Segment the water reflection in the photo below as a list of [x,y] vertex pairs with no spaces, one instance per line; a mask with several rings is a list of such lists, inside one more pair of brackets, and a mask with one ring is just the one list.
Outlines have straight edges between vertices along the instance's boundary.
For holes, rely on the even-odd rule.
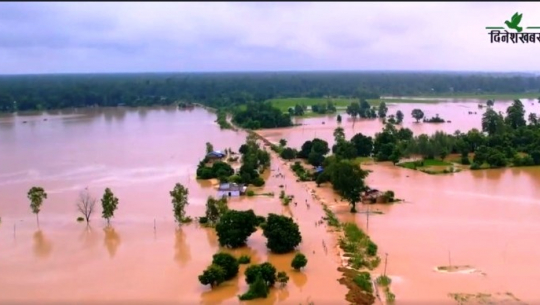
[[188,244],[186,241],[186,234],[184,233],[182,228],[177,228],[175,234],[175,253],[174,260],[181,266],[185,266],[187,262],[189,262],[191,259],[190,249]]
[[304,272],[300,271],[290,271],[292,272],[288,272],[289,277],[291,282],[302,291],[302,287],[307,283],[308,279],[307,275]]
[[47,258],[50,254],[52,250],[52,243],[47,239],[42,230],[39,230],[34,233],[33,237],[34,243],[33,250],[35,255],[40,258]]
[[87,249],[94,248],[98,243],[99,239],[99,235],[94,231],[90,225],[89,225],[84,228],[79,237],[79,240],[81,240],[83,244],[83,248]]
[[105,236],[104,243],[108,251],[111,258],[115,256],[119,246],[121,244],[121,240],[120,236],[113,227],[106,227],[105,229],[104,227]]
[[211,228],[205,228],[203,229],[206,233],[209,245],[217,248],[219,245],[218,238],[215,229]]
[[240,276],[236,276],[236,277],[229,281],[223,283],[216,287],[212,289],[208,286],[205,292],[201,293],[200,298],[201,296],[201,304],[219,304],[228,299],[235,298],[240,294],[240,290],[239,283]]

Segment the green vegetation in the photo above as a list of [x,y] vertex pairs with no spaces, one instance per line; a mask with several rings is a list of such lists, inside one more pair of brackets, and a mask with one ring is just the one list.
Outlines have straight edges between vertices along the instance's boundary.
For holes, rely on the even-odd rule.
[[80,216],[78,217],[77,218],[77,222],[81,222],[85,221],[85,218],[81,216]]
[[237,125],[247,129],[273,128],[282,127],[288,127],[293,125],[289,114],[284,114],[278,109],[274,107],[269,103],[247,103],[245,109],[237,109],[233,115],[233,123],[237,124]]
[[371,276],[369,272],[360,272],[359,274],[355,276],[353,280],[362,290],[367,292],[369,293],[373,293],[373,288],[371,280]]
[[307,171],[299,161],[297,161],[289,167],[291,168],[291,169],[299,179],[297,180],[302,181],[312,181],[313,179],[312,175]]
[[178,224],[186,223],[191,222],[191,218],[185,216],[185,208],[188,204],[188,196],[189,192],[188,189],[181,184],[177,182],[174,188],[171,192],[170,190],[170,195],[172,198],[173,210],[175,219]]
[[355,269],[365,268],[372,270],[378,266],[380,262],[380,258],[377,255],[377,245],[371,241],[368,235],[367,235],[353,223],[346,223],[342,225],[344,233],[344,236],[340,238],[339,242],[340,246],[349,258],[349,265]]
[[196,173],[197,175],[197,179],[205,180],[210,179],[217,178],[221,181],[227,181],[229,177],[233,175],[234,171],[232,167],[227,163],[221,161],[217,161],[212,163],[207,163],[210,161],[205,157],[198,165]]
[[277,270],[271,263],[267,262],[257,265],[252,265],[248,267],[245,271],[245,275],[246,283],[249,284],[249,288],[247,292],[239,297],[240,300],[250,300],[258,298],[266,298],[268,295],[269,289],[274,286],[275,282],[279,280],[281,284],[288,282],[288,277],[281,272],[276,275]]
[[340,223],[339,221],[333,212],[328,208],[326,204],[323,203],[323,208],[325,212],[326,216],[325,219],[327,222],[329,226],[334,227],[338,229],[340,229]]
[[242,165],[239,170],[238,174],[240,178],[239,181],[246,184],[252,184],[255,186],[262,186],[265,182],[260,176],[261,172],[270,166],[270,154],[265,150],[260,148],[256,141],[256,136],[252,134],[249,134],[246,139],[246,143],[240,146],[239,151],[243,157],[241,159]]
[[306,266],[308,261],[305,255],[301,253],[297,253],[291,262],[291,267],[298,271]]
[[215,226],[218,222],[221,216],[226,213],[229,209],[228,208],[227,198],[223,197],[219,199],[216,199],[211,196],[209,196],[207,200],[205,213],[206,223],[204,223],[208,226]]
[[213,255],[213,259],[211,265],[207,267],[199,277],[199,281],[204,285],[211,285],[212,288],[219,285],[223,282],[231,279],[235,277],[238,273],[239,269],[239,265],[237,260],[231,254],[225,253],[218,253]]
[[267,242],[266,246],[273,252],[279,254],[287,253],[293,251],[300,243],[302,239],[298,224],[295,223],[292,218],[276,214],[270,213],[266,219],[266,222],[261,226],[263,230],[263,235],[267,238]]
[[291,195],[286,195],[284,191],[282,189],[280,192],[279,198],[280,198],[282,203],[284,206],[288,206],[292,200],[293,198],[293,196]]
[[316,139],[306,141],[302,146],[300,151],[298,152],[297,157],[303,159],[307,159],[308,163],[314,166],[320,166],[324,160],[324,156],[330,152],[330,150],[327,142],[318,138],[314,138]]
[[111,190],[108,188],[106,188],[102,199],[101,198],[102,208],[102,217],[107,220],[107,223],[109,226],[110,222],[110,218],[115,216],[114,215],[115,210],[116,211],[119,201],[117,197],[115,197]]
[[233,127],[229,122],[227,119],[227,114],[223,109],[222,111],[221,109],[217,111],[217,117],[216,121],[222,130],[223,129],[233,129]]
[[277,282],[280,283],[280,287],[283,288],[288,283],[289,279],[289,277],[286,272],[282,271],[281,271],[277,273]]
[[238,263],[241,264],[249,264],[251,261],[251,257],[247,255],[243,255],[238,258]]
[[357,99],[374,100],[386,95],[397,96],[446,96],[451,98],[466,97],[497,100],[516,98],[539,98],[540,77],[534,75],[463,73],[345,72],[248,72],[244,73],[151,73],[111,74],[47,75],[17,75],[0,77],[0,112],[56,109],[73,107],[124,106],[133,107],[142,106],[186,104],[197,103],[216,108],[230,107],[234,105],[244,105],[251,101],[258,102],[275,99],[300,98],[318,98],[323,103],[330,95],[335,104],[339,106],[340,100]]
[[42,206],[44,199],[47,199],[47,194],[42,187],[36,187],[34,186],[28,191],[27,196],[30,202],[30,207],[32,211],[32,213],[36,214],[36,218],[38,226],[39,228],[39,216],[38,216]]
[[391,278],[385,275],[380,275],[382,276],[377,277],[376,281],[379,286],[383,287],[383,292],[384,290],[385,297],[387,304],[392,304],[395,300],[395,296],[390,290]]
[[221,216],[215,227],[218,238],[219,244],[224,247],[237,248],[245,245],[249,236],[256,231],[256,228],[259,224],[258,220],[253,210],[242,211],[228,210]]

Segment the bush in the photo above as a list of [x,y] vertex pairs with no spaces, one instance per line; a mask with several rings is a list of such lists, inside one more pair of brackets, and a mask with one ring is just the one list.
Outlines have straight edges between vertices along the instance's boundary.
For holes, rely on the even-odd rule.
[[481,165],[475,162],[473,162],[470,167],[471,170],[479,170],[481,166]]
[[77,222],[83,222],[85,219],[82,217],[77,217]]
[[212,264],[215,265],[222,267],[225,272],[224,278],[225,280],[229,280],[233,278],[238,274],[239,268],[239,264],[236,258],[230,254],[228,253],[221,252],[213,255],[213,259]]
[[353,280],[362,290],[369,293],[373,293],[373,287],[371,281],[371,277],[369,273],[367,272],[360,272]]
[[245,245],[247,239],[252,233],[256,231],[256,226],[259,224],[256,216],[252,210],[244,211],[229,210],[222,215],[216,226],[216,230],[219,242],[221,246],[225,246],[235,248]]
[[247,194],[248,198],[249,197],[255,196],[255,192],[252,190],[248,190],[246,194]]
[[267,218],[266,223],[262,226],[263,234],[267,239],[267,247],[273,252],[279,254],[291,252],[299,245],[302,240],[301,234],[298,226],[291,218],[284,216],[271,213]]
[[463,165],[467,165],[471,164],[469,158],[466,156],[462,156],[461,159],[461,164]]
[[261,276],[257,276],[255,280],[252,284],[249,285],[249,288],[247,292],[239,297],[240,300],[252,300],[258,298],[265,298],[267,297],[269,292],[269,288]]
[[300,253],[297,253],[293,259],[291,263],[291,267],[298,271],[299,270],[307,265],[307,259],[304,254]]
[[277,278],[276,273],[276,269],[270,262],[266,262],[258,265],[252,265],[248,267],[245,271],[245,279],[247,284],[253,284],[257,278],[257,277],[261,277],[264,281],[268,287],[272,287],[275,283]]
[[257,187],[260,187],[264,185],[265,183],[265,182],[261,177],[257,177],[253,179],[252,184]]
[[213,264],[212,264],[205,270],[203,272],[198,278],[201,284],[206,285],[211,285],[212,288],[219,285],[220,284],[225,281],[225,275],[226,273],[224,269],[220,266]]
[[208,218],[204,216],[200,217],[199,218],[199,223],[202,224],[207,224],[208,222]]
[[246,255],[243,255],[238,258],[238,263],[241,264],[248,264],[252,261],[251,260],[250,256]]
[[280,286],[283,287],[287,284],[289,280],[289,276],[284,272],[282,271],[277,273],[277,282],[280,283]]
[[369,240],[368,241],[368,242],[366,250],[367,255],[371,256],[375,256],[377,253],[378,247],[373,241]]
[[266,222],[266,218],[263,216],[256,216],[257,222],[257,226],[259,226],[264,223]]
[[376,279],[378,280],[376,280],[379,285],[383,286],[387,286],[391,284],[391,278],[387,276],[383,275],[380,276]]

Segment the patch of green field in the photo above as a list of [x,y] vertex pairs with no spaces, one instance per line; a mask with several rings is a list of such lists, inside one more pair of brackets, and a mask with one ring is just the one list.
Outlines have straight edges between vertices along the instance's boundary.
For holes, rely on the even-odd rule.
[[[271,99],[270,102],[274,107],[278,108],[284,112],[287,112],[289,108],[293,107],[294,108],[296,104],[310,106],[325,103],[329,100],[326,98],[281,98],[279,99]],[[332,101],[336,107],[344,107],[348,106],[351,102],[356,101],[356,99],[338,98],[334,98],[330,100]]]
[[[427,159],[423,160],[423,166],[421,167],[438,166],[450,166],[453,164],[448,162],[440,160],[434,159]],[[405,162],[398,164],[401,166],[407,168],[414,169],[418,166],[418,162],[420,161],[411,161],[409,162]]]
[[367,163],[369,162],[373,162],[373,158],[369,157],[357,157],[353,162],[357,164]]
[[373,106],[379,105],[383,101],[388,104],[390,103],[395,104],[401,103],[424,104],[429,104],[442,103],[446,101],[442,100],[434,100],[420,99],[416,99],[412,97],[407,97],[409,98],[389,98],[377,100],[369,100],[370,104]]
[[510,101],[516,99],[536,99],[540,98],[540,92],[529,92],[531,93],[499,94],[476,94],[472,93],[468,94],[464,93],[446,94],[422,95],[422,97],[450,98],[448,99],[457,98],[477,99],[484,100],[508,100]]

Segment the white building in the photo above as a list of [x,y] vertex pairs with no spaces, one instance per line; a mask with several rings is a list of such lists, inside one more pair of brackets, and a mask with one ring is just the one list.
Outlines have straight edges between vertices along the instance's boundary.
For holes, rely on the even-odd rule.
[[239,185],[235,183],[221,183],[218,189],[218,198],[222,198],[223,196],[230,197],[236,197],[244,194],[247,188],[247,187],[243,185]]

